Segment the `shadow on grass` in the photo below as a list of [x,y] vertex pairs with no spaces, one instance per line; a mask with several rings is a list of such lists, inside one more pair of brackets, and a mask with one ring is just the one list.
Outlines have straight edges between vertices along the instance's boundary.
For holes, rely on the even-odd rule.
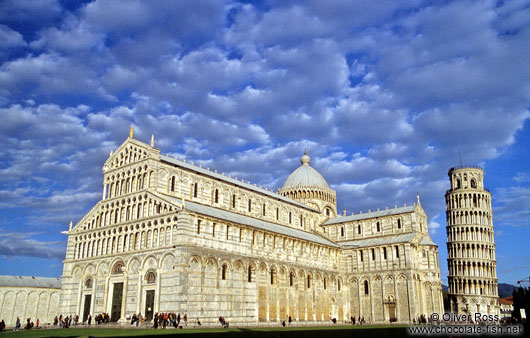
[[[246,328],[240,328],[228,330],[225,332],[214,331],[210,332],[176,332],[168,335],[172,336],[183,335],[187,338],[202,337],[223,337],[254,338],[285,338],[326,337],[338,338],[355,337],[399,337],[407,334],[406,328],[402,327],[382,327],[380,328],[363,328],[323,329],[306,329],[293,328],[273,330],[265,330]],[[147,338],[160,338],[160,334],[152,334],[148,333],[140,336]],[[119,336],[128,338],[139,337],[138,335],[124,336]],[[100,338],[100,336],[89,336],[89,338]]]

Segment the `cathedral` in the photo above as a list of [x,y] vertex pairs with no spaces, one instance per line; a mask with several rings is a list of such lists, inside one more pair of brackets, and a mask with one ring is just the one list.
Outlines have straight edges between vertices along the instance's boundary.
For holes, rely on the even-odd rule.
[[150,144],[134,139],[132,129],[130,135],[119,148],[112,152],[103,166],[102,199],[67,232],[68,239],[57,312],[64,314],[79,314],[83,320],[90,314],[108,313],[112,321],[123,323],[136,312],[150,319],[158,312],[186,313],[189,318],[199,318],[204,323],[215,323],[221,315],[234,324],[277,323],[290,317],[296,322],[324,322],[335,319],[341,323],[353,317],[374,323],[411,322],[420,316],[443,312],[443,304],[437,246],[429,236],[426,216],[419,199],[412,204],[348,215],[337,213],[337,196],[320,173],[312,167],[308,154],[301,156],[301,164],[287,179],[282,188],[275,192],[241,179],[162,154],[151,139]]

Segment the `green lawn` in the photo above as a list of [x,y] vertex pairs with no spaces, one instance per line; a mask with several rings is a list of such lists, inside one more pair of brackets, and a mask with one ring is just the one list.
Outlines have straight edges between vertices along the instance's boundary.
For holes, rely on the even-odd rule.
[[[0,337],[78,337],[82,338],[93,337],[146,337],[166,335],[183,335],[189,337],[200,336],[204,337],[225,336],[254,337],[306,337],[311,336],[322,337],[323,335],[330,336],[334,338],[355,336],[359,337],[374,336],[386,336],[391,337],[400,334],[405,326],[391,325],[393,326],[381,325],[366,325],[364,326],[333,326],[311,327],[292,327],[280,328],[276,327],[260,328],[231,328],[227,329],[217,328],[191,329],[168,329],[164,330],[158,329],[102,328],[84,328],[25,330],[21,330],[17,332],[9,331],[0,333]],[[325,333],[321,331],[331,331]]]

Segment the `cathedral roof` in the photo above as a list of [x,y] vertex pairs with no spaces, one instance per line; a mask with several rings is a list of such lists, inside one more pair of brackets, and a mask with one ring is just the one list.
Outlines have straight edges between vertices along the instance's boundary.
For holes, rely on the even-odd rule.
[[294,171],[287,179],[282,189],[294,188],[303,187],[316,187],[330,189],[328,184],[322,175],[316,170],[310,166],[310,158],[305,151],[304,154],[301,158],[301,166]]
[[[398,234],[392,235],[382,236],[367,238],[345,241],[338,243],[345,249],[360,248],[387,245],[411,242],[419,234],[416,232],[412,232],[410,233]],[[436,246],[436,244],[431,240],[429,236],[423,235],[419,235],[422,237],[419,241],[419,245],[431,245]]]
[[413,212],[416,208],[416,205],[412,205],[410,206],[398,207],[390,209],[380,210],[366,213],[362,213],[354,215],[346,216],[339,216],[328,220],[322,225],[329,225],[347,222],[361,220],[371,218],[386,216],[394,215]]
[[231,212],[208,206],[185,200],[185,209],[212,217],[240,224],[251,226],[255,228],[280,234],[328,246],[338,247],[338,245],[327,239],[316,234],[293,228],[261,220]]
[[348,248],[357,248],[378,246],[409,242],[416,236],[416,233],[406,233],[404,234],[399,234],[395,235],[383,236],[368,238],[346,241],[340,243],[340,245],[347,249]]
[[0,287],[31,287],[46,288],[61,289],[61,279],[59,278],[38,277],[28,276],[20,276],[0,275]]
[[308,210],[315,211],[315,209],[309,206],[303,204],[284,196],[269,190],[264,189],[251,184],[240,181],[234,178],[229,177],[194,165],[186,162],[175,159],[165,155],[160,155],[160,159],[165,162],[175,165],[191,170],[225,182],[233,184],[237,186],[257,192],[282,201],[286,202]]

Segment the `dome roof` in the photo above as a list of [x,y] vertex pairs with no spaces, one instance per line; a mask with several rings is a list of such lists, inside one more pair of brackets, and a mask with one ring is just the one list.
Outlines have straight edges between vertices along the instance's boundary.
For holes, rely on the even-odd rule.
[[301,159],[302,165],[293,172],[287,179],[282,189],[294,188],[299,187],[318,187],[323,188],[330,189],[329,186],[323,176],[316,170],[310,166],[310,158],[307,154],[305,151]]

